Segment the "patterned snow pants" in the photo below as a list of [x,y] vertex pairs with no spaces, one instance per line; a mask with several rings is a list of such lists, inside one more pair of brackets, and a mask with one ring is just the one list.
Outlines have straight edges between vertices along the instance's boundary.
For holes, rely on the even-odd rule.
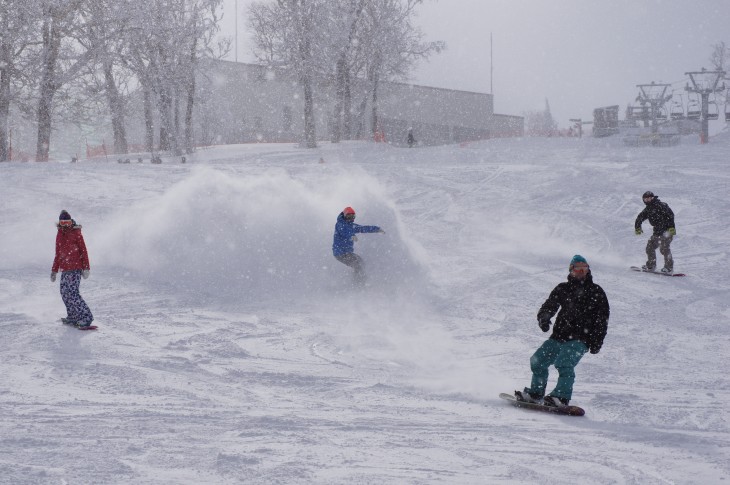
[[93,320],[93,316],[89,308],[84,300],[81,296],[79,291],[82,270],[74,270],[72,271],[66,271],[61,273],[60,286],[60,291],[62,298],[67,310],[67,317],[69,321],[84,324],[90,324]]
[[533,355],[530,360],[531,367],[533,374],[530,388],[525,390],[534,395],[544,396],[548,379],[549,367],[554,364],[559,374],[556,386],[550,395],[570,400],[572,396],[573,386],[575,379],[575,368],[588,349],[583,342],[575,340],[561,343],[553,339],[547,339]]
[[664,267],[671,271],[673,270],[673,257],[670,249],[670,245],[673,239],[673,236],[666,234],[660,234],[658,235],[652,235],[649,239],[646,247],[647,261],[646,266],[653,270],[656,266],[656,249],[659,248],[660,253],[664,256]]

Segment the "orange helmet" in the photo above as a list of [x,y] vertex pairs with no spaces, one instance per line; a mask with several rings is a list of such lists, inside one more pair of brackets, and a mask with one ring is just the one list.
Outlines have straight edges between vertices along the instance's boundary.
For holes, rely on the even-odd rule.
[[345,216],[351,215],[355,215],[355,212],[353,208],[348,206],[342,211]]

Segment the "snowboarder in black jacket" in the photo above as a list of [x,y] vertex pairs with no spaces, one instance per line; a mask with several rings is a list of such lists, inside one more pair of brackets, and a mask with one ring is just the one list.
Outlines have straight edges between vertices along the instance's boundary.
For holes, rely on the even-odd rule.
[[673,259],[670,247],[673,238],[676,234],[674,219],[674,213],[666,203],[660,201],[658,197],[652,191],[648,191],[643,194],[642,199],[646,206],[639,214],[635,221],[635,233],[640,236],[643,232],[641,226],[644,221],[648,219],[653,228],[653,233],[646,245],[647,263],[641,267],[646,271],[654,271],[656,267],[656,251],[657,246],[664,258],[664,266],[661,271],[665,273],[673,273]]
[[[597,354],[601,348],[606,335],[610,311],[606,295],[602,288],[593,282],[589,266],[585,258],[576,254],[570,262],[568,280],[555,287],[538,312],[538,325],[543,332],[549,331],[552,316],[558,313],[550,338],[541,345],[530,359],[532,374],[531,386],[515,393],[516,399],[531,402],[539,402],[551,406],[563,406],[568,404],[571,398],[575,376],[574,369],[586,352]],[[551,364],[555,366],[559,374],[556,386],[550,395],[544,397]]]

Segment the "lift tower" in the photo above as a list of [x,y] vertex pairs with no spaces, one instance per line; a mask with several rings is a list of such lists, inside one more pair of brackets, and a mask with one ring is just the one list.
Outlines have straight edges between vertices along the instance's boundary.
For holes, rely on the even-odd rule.
[[685,90],[689,92],[698,93],[701,97],[701,128],[700,139],[703,144],[708,142],[709,129],[708,118],[709,95],[713,93],[721,91],[725,89],[724,85],[717,87],[720,80],[727,73],[722,70],[708,71],[704,68],[698,72],[686,72],[685,74],[689,76],[692,86],[687,83]]
[[666,91],[672,85],[668,84],[658,84],[652,81],[650,84],[640,84],[636,86],[640,89],[640,93],[636,100],[643,106],[647,104],[650,106],[650,111],[649,115],[651,120],[652,133],[656,134],[658,130],[657,125],[657,117],[661,108],[663,107],[665,103],[671,99],[672,95],[666,95]]

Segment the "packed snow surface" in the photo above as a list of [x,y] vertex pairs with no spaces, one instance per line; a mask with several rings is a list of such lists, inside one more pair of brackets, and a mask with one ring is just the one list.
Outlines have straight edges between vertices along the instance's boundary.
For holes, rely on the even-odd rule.
[[[330,143],[309,151],[293,145],[242,145],[200,149],[183,164],[169,156],[162,165],[90,161],[0,164],[0,201],[4,228],[0,243],[0,361],[0,482],[9,484],[350,483],[556,483],[607,484],[730,483],[730,388],[728,358],[730,347],[730,136],[722,132],[704,146],[689,138],[673,148],[630,148],[613,139],[505,139],[442,147],[406,149],[364,142]],[[497,396],[529,384],[529,357],[546,337],[537,327],[536,312],[554,286],[565,280],[572,255],[586,256],[612,307],[608,335],[599,355],[586,355],[578,367],[573,403],[587,409],[583,419],[517,410]],[[95,316],[96,332],[82,332],[59,324],[65,313],[57,284],[49,281],[58,213],[65,208],[83,228],[93,269],[80,288]],[[652,190],[675,211],[677,234],[672,246],[679,278],[632,272],[628,266],[644,264],[649,225],[636,237],[633,226],[645,190]],[[386,234],[359,234],[355,250],[365,259],[369,278],[366,288],[353,287],[351,271],[331,256],[332,235],[337,214],[346,206],[355,207],[358,223],[381,226]]]

